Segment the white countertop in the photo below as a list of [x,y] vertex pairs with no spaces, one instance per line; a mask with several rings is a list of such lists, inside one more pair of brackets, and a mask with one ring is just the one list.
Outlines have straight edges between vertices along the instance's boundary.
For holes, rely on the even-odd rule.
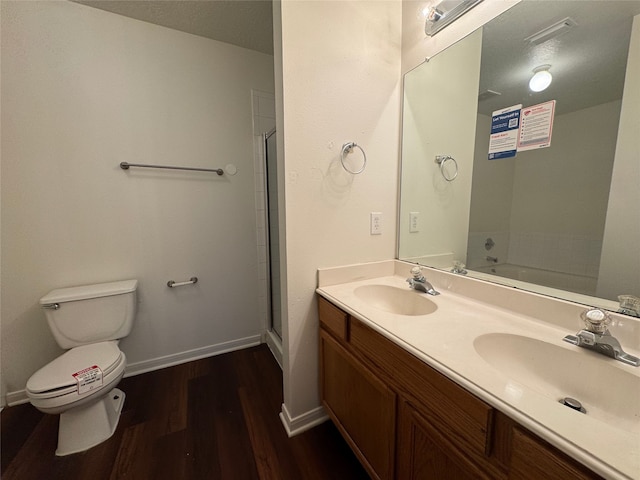
[[[558,325],[532,316],[477,300],[455,292],[455,284],[466,280],[450,279],[452,275],[425,269],[425,275],[442,295],[432,296],[417,292],[412,293],[425,296],[437,305],[437,310],[427,315],[411,316],[389,313],[369,305],[354,293],[356,288],[366,285],[380,285],[408,289],[405,277],[389,271],[388,267],[378,271],[392,274],[375,277],[375,270],[362,275],[335,275],[335,268],[330,281],[325,281],[326,276],[321,272],[318,293],[464,387],[471,392],[602,476],[613,479],[640,479],[640,417],[625,423],[620,429],[621,419],[609,412],[597,408],[586,403],[587,415],[572,410],[553,399],[555,392],[542,391],[528,382],[521,383],[486,362],[474,346],[474,340],[485,334],[515,335],[539,340],[563,349],[585,350],[562,341],[564,335],[573,334],[579,329],[567,329],[566,320]],[[629,366],[600,355],[602,362],[627,374],[640,377],[640,367]],[[599,379],[585,372],[576,372],[597,391],[600,386]],[[620,340],[627,353],[639,354]],[[638,395],[628,401],[640,403],[640,391],[632,391]],[[502,296],[511,294],[503,287],[496,294]],[[342,283],[334,282],[364,277],[364,279]],[[502,287],[481,285],[484,289]],[[584,350],[584,355],[598,355]],[[558,305],[558,311],[565,309],[564,305]]]

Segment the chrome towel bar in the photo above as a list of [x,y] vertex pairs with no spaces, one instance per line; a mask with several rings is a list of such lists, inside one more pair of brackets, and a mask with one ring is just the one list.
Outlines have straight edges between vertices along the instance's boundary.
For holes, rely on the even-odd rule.
[[167,284],[168,288],[173,288],[197,283],[199,278],[195,277],[191,277],[189,281],[180,282],[176,282],[172,280],[168,281]]
[[179,170],[196,171],[216,172],[220,177],[224,172],[222,168],[214,169],[200,168],[171,166],[159,165],[141,164],[137,164],[125,162],[120,162],[120,169],[127,170],[131,167],[151,168]]

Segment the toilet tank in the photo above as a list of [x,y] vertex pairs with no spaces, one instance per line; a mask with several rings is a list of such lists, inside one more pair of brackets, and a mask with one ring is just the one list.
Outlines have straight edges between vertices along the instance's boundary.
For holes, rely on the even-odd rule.
[[67,349],[86,344],[119,339],[128,335],[131,330],[136,311],[136,298],[137,280],[126,280],[114,282],[58,289],[52,291],[40,299],[40,304],[44,309],[49,326],[57,343],[63,348]]

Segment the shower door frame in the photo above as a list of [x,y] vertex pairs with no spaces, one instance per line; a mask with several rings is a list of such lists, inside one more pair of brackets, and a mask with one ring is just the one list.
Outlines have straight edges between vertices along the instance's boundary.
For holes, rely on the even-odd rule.
[[267,307],[269,319],[269,331],[272,333],[282,342],[282,320],[280,320],[280,331],[274,328],[274,318],[275,320],[273,301],[272,263],[272,246],[270,205],[269,192],[269,167],[267,159],[268,157],[268,140],[277,133],[275,127],[268,132],[262,134],[263,144],[263,159],[264,175],[265,217],[266,226],[265,230],[267,246],[266,251],[267,260],[266,264],[267,268],[266,276],[267,286]]

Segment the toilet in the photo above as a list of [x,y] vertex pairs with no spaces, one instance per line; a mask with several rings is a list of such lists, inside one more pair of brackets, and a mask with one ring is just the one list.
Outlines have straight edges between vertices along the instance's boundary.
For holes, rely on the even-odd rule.
[[31,403],[39,410],[45,413],[60,415],[56,455],[63,456],[84,451],[104,441],[112,436],[117,426],[126,395],[116,387],[124,374],[126,363],[125,354],[118,348],[118,340],[130,334],[136,311],[137,279],[52,290],[40,300],[40,306],[44,309],[49,326],[56,341],[66,352],[33,374],[27,382],[26,393]]

